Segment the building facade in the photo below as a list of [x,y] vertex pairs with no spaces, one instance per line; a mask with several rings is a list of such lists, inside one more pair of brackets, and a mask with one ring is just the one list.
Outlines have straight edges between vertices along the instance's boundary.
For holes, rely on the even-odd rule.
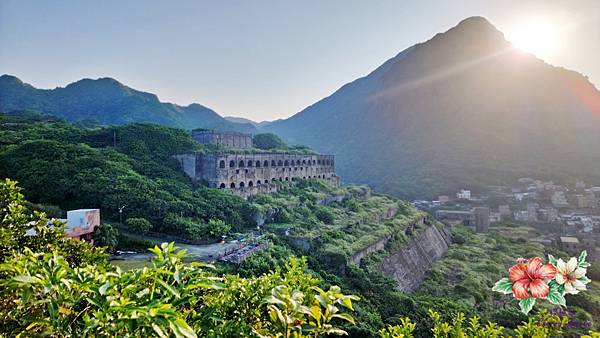
[[243,133],[235,132],[225,132],[210,130],[193,130],[192,133],[192,138],[196,141],[201,144],[211,144],[218,145],[230,148],[243,149],[252,147],[252,135]]
[[335,173],[335,160],[333,155],[308,155],[281,153],[268,153],[244,154],[222,153],[224,154],[191,154],[175,155],[174,157],[180,164],[184,171],[193,181],[206,183],[209,187],[223,189],[232,189],[243,192],[247,195],[253,195],[257,193],[267,193],[277,191],[272,182],[286,182],[314,178],[327,180],[335,185],[339,184],[339,178]]

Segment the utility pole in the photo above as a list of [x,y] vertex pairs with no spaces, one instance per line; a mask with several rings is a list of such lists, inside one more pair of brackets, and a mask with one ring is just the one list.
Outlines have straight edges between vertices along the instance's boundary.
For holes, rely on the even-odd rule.
[[122,206],[118,208],[119,212],[119,216],[120,222],[118,222],[122,225],[123,224],[122,220],[122,216],[123,210],[125,207],[125,205]]

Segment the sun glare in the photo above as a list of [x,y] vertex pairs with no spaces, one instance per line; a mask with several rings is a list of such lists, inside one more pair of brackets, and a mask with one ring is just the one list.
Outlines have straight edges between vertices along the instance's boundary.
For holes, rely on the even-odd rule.
[[515,27],[514,29],[507,33],[507,38],[518,48],[526,52],[531,53],[540,58],[548,57],[558,46],[558,36],[557,31],[553,25],[548,22],[538,21],[531,21]]

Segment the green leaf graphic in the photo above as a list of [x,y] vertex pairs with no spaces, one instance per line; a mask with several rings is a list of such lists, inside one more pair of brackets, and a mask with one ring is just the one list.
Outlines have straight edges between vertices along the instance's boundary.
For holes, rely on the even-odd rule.
[[492,291],[501,292],[499,293],[507,294],[511,294],[512,292],[512,282],[507,278],[503,278],[498,281],[497,281],[492,289]]
[[523,299],[519,301],[519,306],[521,310],[521,312],[527,315],[531,310],[535,304],[535,298],[530,297],[530,298]]

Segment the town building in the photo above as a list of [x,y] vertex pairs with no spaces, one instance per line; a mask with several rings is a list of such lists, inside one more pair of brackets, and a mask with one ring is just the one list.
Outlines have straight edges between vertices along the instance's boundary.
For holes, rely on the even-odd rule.
[[456,195],[457,199],[463,199],[470,200],[471,198],[471,191],[469,190],[460,190]]
[[578,255],[583,247],[579,240],[575,237],[561,236],[559,239],[559,245],[561,249],[571,255]]
[[512,217],[512,213],[509,205],[501,205],[498,207],[498,211],[503,220],[508,219]]
[[67,211],[66,233],[69,237],[80,240],[83,240],[87,242],[93,243],[92,233],[95,231],[96,227],[100,225],[100,209],[79,209]]
[[490,221],[490,209],[487,207],[476,207],[469,211],[457,210],[437,210],[435,214],[437,219],[451,225],[461,223],[466,226],[473,227],[476,232],[488,232]]
[[562,208],[569,207],[569,204],[566,197],[564,192],[562,191],[554,191],[552,195],[551,196],[551,202],[555,208]]

